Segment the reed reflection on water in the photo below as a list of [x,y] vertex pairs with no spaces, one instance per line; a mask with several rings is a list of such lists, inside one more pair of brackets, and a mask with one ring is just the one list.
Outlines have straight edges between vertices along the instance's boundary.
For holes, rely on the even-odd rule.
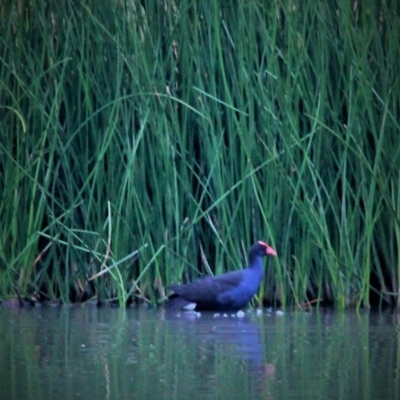
[[286,398],[363,399],[368,398],[391,399],[400,398],[399,377],[399,322],[397,313],[317,313],[287,312],[282,315],[265,312],[258,317],[254,311],[247,312],[244,318],[228,316],[215,318],[212,313],[193,314],[173,313],[143,308],[124,310],[65,307],[15,310],[0,308],[0,372],[2,379],[0,399],[84,398],[138,399],[253,398]]

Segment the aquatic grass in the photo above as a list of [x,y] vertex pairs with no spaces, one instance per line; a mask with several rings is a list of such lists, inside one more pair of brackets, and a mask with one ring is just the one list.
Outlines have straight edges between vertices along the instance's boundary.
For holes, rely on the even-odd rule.
[[370,307],[371,300],[382,305],[398,302],[400,279],[399,256],[399,113],[398,42],[399,12],[373,0],[350,6],[345,1],[295,4],[280,1],[267,7],[258,2],[228,6],[221,3],[165,4],[158,2],[60,3],[36,8],[25,2],[25,18],[16,0],[3,7],[0,41],[0,109],[4,117],[0,123],[0,213],[3,222],[0,231],[0,297],[36,295],[43,300],[118,302],[144,301],[154,305],[166,297],[168,283],[186,282],[205,274],[219,274],[246,264],[247,250],[254,240],[265,239],[278,250],[279,257],[269,262],[257,303],[301,307],[315,302],[343,307]]

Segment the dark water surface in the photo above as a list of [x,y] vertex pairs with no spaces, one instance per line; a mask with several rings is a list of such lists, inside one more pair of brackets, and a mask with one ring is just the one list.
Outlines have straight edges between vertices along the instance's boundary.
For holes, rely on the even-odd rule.
[[190,315],[165,315],[162,310],[134,309],[125,310],[81,308],[48,308],[12,310],[0,307],[0,400],[65,399],[246,399],[400,399],[400,342],[399,315],[391,313],[382,314],[364,313],[314,313],[288,312],[281,315],[266,312],[258,317],[254,311],[246,313],[246,318],[213,318],[213,314],[203,313],[200,318]]

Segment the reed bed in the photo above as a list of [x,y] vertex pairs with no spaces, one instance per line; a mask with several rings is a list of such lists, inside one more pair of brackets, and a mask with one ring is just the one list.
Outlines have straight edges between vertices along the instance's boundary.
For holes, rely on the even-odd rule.
[[144,301],[154,305],[165,299],[167,284],[192,280],[202,274],[218,274],[245,264],[247,251],[254,240],[264,239],[276,248],[280,257],[270,262],[257,301],[261,304],[307,306],[311,304],[331,304],[338,308],[397,305],[400,291],[400,140],[399,131],[400,89],[400,6],[395,2],[368,0],[361,2],[336,1],[212,2],[154,1],[63,1],[46,3],[14,0],[0,6],[0,197],[0,298],[16,297],[43,300],[119,302]]

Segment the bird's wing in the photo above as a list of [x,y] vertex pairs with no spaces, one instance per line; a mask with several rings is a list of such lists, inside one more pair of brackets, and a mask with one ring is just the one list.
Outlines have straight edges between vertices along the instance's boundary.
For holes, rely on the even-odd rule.
[[212,278],[215,282],[218,282],[221,286],[226,287],[226,291],[227,290],[238,287],[243,280],[245,270],[236,270],[238,271],[234,271],[223,274]]
[[221,294],[237,287],[243,279],[242,271],[234,271],[214,277],[207,277],[201,278],[191,283],[183,285],[174,285],[167,287],[172,291],[187,300],[192,302],[196,302],[207,299],[207,301],[216,301]]

